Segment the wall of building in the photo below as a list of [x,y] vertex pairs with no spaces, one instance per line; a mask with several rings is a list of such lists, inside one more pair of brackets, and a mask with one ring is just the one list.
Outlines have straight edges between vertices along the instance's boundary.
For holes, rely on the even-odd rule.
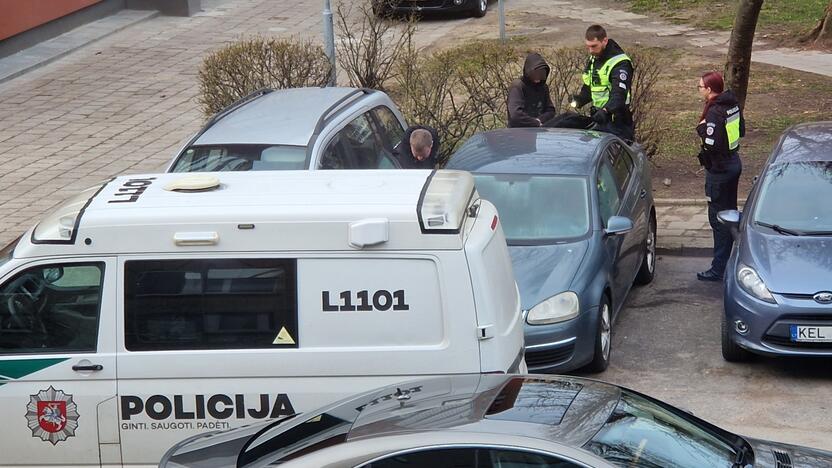
[[0,40],[2,40],[62,17],[100,2],[103,0],[0,0]]

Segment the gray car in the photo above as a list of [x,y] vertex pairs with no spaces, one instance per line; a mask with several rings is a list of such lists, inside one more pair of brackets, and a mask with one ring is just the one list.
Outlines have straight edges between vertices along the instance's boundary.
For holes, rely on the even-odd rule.
[[655,272],[656,219],[648,160],[643,153],[635,150],[611,134],[584,130],[517,128],[488,131],[475,135],[451,157],[448,168],[471,171],[474,175],[478,192],[497,207],[508,243],[525,316],[526,362],[531,372],[562,372],[585,366],[596,372],[604,370],[610,361],[612,326],[634,281],[641,284],[650,283]]
[[400,111],[386,94],[376,90],[338,87],[321,88],[263,89],[242,99],[215,115],[185,145],[169,166],[168,172],[192,172],[270,170],[366,169],[399,168],[399,164],[392,151],[404,134],[406,123]]
[[722,326],[722,354],[727,361],[741,361],[750,357],[751,353],[780,356],[832,356],[832,122],[820,122],[794,126],[785,132],[766,163],[747,200],[742,218],[737,211],[720,212],[720,219],[738,228],[735,246],[727,266],[724,283],[724,316]]
[[195,436],[172,447],[160,463],[160,468],[257,468],[276,465],[286,468],[472,468],[663,467],[686,468],[719,467],[819,467],[832,465],[832,453],[824,451],[740,437],[674,407],[634,391],[589,379],[536,375],[461,375],[408,382],[372,391],[315,411],[268,423]]

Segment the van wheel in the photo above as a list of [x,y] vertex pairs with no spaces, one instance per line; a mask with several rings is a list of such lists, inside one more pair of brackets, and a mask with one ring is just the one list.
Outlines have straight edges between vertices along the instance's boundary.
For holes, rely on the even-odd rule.
[[596,335],[593,360],[586,366],[586,370],[593,373],[600,373],[607,369],[611,358],[612,313],[609,299],[605,294],[602,298],[601,304],[599,307],[599,312],[598,325]]
[[474,0],[476,5],[472,11],[472,17],[482,17],[486,16],[488,4],[488,0]]
[[721,326],[721,347],[724,360],[730,362],[743,362],[748,361],[751,357],[751,353],[738,345],[733,339],[729,324],[723,314]]
[[645,249],[642,263],[635,279],[635,283],[639,285],[645,285],[651,283],[655,275],[656,257],[657,224],[655,216],[651,214],[650,221],[648,224],[648,234],[645,243]]

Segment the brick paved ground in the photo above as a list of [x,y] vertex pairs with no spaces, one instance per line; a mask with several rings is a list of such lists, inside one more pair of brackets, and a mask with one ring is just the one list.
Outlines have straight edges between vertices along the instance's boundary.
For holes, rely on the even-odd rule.
[[[0,84],[0,156],[0,247],[36,222],[44,212],[76,191],[123,172],[159,171],[203,121],[195,99],[197,92],[196,73],[205,53],[247,34],[296,35],[319,39],[322,25],[320,0],[202,0],[204,11],[190,18],[157,16],[83,47],[60,60]],[[681,46],[724,48],[725,34],[708,35],[619,10],[595,8],[604,0],[568,1],[544,0],[512,0],[506,2],[509,34],[544,33],[556,43],[576,44],[588,22],[603,22],[628,39],[652,45],[674,43]],[[681,247],[710,248],[710,235],[703,205],[682,208],[664,207],[659,208],[659,246],[672,249]],[[444,39],[456,41],[469,37],[496,37],[497,8],[494,3],[484,19],[433,19],[420,23],[417,38],[420,45],[436,44]],[[532,15],[547,26],[528,29],[527,19]]]
[[[73,193],[119,173],[155,171],[163,168],[186,138],[198,129],[203,119],[195,99],[197,92],[196,72],[206,53],[245,34],[320,36],[322,20],[320,0],[203,0],[203,12],[190,18],[158,17],[140,23],[81,49],[60,60],[0,85],[0,219],[0,247],[36,222],[47,210]],[[430,43],[469,20],[458,19],[453,21],[430,21],[421,26],[419,39],[422,44]]]

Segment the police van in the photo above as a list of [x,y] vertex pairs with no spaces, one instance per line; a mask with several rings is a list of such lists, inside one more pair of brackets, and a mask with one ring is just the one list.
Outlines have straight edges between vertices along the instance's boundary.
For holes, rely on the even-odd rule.
[[414,170],[171,174],[123,176],[83,192],[64,203],[0,254],[0,466],[155,466],[167,448],[188,436],[309,410],[348,395],[412,377],[476,372],[505,373],[524,371],[522,315],[507,249],[496,208],[478,196],[470,173]]

